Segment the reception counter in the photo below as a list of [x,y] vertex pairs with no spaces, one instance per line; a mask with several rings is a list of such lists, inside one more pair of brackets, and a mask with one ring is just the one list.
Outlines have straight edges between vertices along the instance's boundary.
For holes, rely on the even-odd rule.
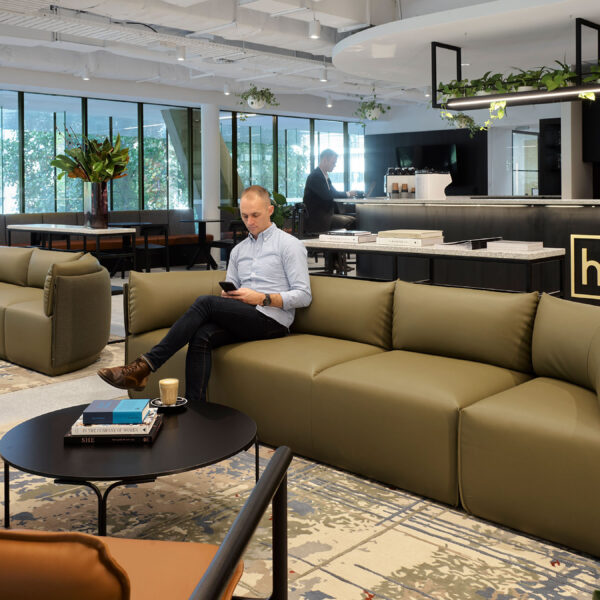
[[[408,229],[442,229],[446,242],[497,236],[510,240],[543,241],[544,246],[566,249],[565,271],[563,275],[565,298],[594,303],[600,302],[600,211],[596,209],[600,200],[567,200],[540,198],[505,198],[451,197],[444,200],[424,200],[402,199],[390,201],[386,198],[371,198],[356,200],[357,228],[372,231],[403,228]],[[441,283],[460,280],[463,285],[496,289],[518,289],[518,281],[500,265],[474,264],[467,269],[462,265],[449,263],[441,264],[437,274]],[[424,279],[426,267],[417,257],[409,264],[396,265],[392,257],[361,256],[357,260],[357,274],[362,277],[389,279],[396,268],[400,278],[411,281]],[[536,290],[545,291],[557,289],[556,274],[541,267],[535,281]]]

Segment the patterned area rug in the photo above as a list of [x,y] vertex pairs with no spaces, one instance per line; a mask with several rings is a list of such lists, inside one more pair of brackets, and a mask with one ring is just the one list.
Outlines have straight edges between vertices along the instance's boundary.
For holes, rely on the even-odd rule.
[[22,367],[6,361],[0,360],[0,394],[8,393],[31,388],[73,380],[95,374],[99,368],[124,364],[124,342],[113,343],[112,340],[102,351],[99,358],[95,362],[80,370],[53,377]]
[[[593,589],[600,584],[600,561],[466,515],[461,511],[303,459],[295,458],[289,472],[289,554],[290,600],[404,600],[409,599],[460,600],[473,599],[506,600],[591,599]],[[109,534],[113,536],[220,543],[254,484],[254,456],[249,452],[202,470],[158,479],[155,483],[116,488],[109,497],[108,522]],[[91,491],[83,487],[56,485],[50,480],[11,470],[11,526],[55,530],[96,531],[96,500]],[[267,597],[270,592],[270,522],[267,514],[245,556],[245,572],[236,594]],[[272,451],[262,447],[261,460],[263,468]]]

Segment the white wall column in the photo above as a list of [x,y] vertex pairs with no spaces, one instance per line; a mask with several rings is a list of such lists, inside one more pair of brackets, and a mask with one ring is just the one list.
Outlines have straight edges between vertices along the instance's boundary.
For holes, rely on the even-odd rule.
[[584,163],[582,157],[582,101],[561,103],[561,187],[563,199],[592,199],[593,176],[591,163]]
[[[216,104],[201,104],[201,137],[202,167],[202,183],[203,219],[221,219],[220,211],[218,207],[220,203],[220,142],[219,109]],[[215,239],[220,239],[220,223],[208,223],[206,232],[213,235]],[[214,259],[218,261],[220,256],[220,250],[216,249],[212,251]]]

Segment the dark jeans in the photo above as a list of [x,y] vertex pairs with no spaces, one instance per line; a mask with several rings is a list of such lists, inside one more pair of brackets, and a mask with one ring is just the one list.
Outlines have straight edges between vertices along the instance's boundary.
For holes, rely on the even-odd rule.
[[160,367],[184,345],[188,344],[186,359],[186,397],[192,404],[206,400],[206,391],[211,370],[211,349],[236,342],[283,337],[288,333],[288,329],[271,318],[266,316],[255,307],[234,299],[208,295],[198,297],[185,314],[176,321],[164,338],[145,355],[154,371]]

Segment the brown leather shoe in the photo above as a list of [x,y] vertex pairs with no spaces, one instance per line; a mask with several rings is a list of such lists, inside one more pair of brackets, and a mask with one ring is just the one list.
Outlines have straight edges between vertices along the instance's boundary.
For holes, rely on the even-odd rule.
[[120,389],[132,389],[139,391],[144,389],[151,371],[149,365],[141,356],[131,363],[125,366],[109,368],[104,368],[97,371],[97,373],[104,381],[113,386]]

